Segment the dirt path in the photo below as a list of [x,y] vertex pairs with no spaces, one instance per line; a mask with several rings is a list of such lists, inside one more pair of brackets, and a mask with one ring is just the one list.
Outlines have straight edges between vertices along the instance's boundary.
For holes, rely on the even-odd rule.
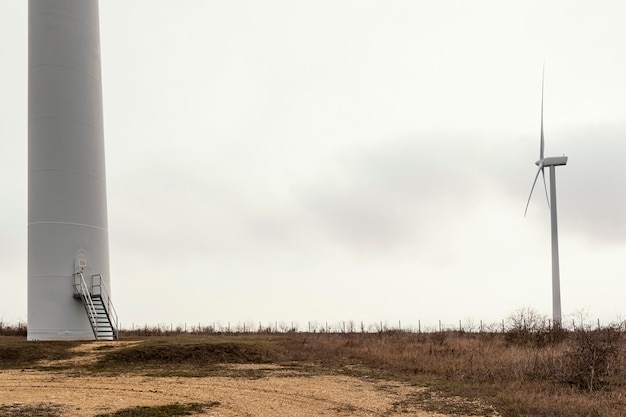
[[[264,377],[254,379],[242,377],[152,377],[130,374],[119,376],[101,376],[85,375],[56,370],[51,367],[62,362],[45,362],[49,369],[0,371],[0,405],[30,406],[43,403],[60,406],[62,415],[68,417],[83,417],[135,406],[164,405],[174,403],[206,403],[219,402],[219,405],[206,410],[204,416],[395,416],[406,415],[426,417],[446,416],[421,411],[417,400],[424,389],[397,382],[364,379],[345,376],[305,376],[276,365],[244,365],[251,369],[262,369]],[[80,358],[81,362],[96,359],[98,344],[80,345],[76,350],[88,355]],[[71,360],[64,360],[63,365],[71,364]]]

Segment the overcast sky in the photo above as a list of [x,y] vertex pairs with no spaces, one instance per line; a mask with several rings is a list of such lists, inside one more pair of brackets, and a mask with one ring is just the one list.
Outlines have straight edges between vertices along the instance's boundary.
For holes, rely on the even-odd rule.
[[[620,1],[308,1],[102,0],[100,8],[111,274],[114,301],[123,326],[164,323],[294,323],[350,321],[410,326],[477,321],[496,322],[525,305],[551,317],[550,217],[542,188],[537,188],[525,219],[524,212],[539,153],[542,66],[545,60],[545,124],[546,156],[569,155],[568,165],[557,169],[562,298],[565,320],[584,311],[590,320],[614,321],[626,319],[626,162],[626,54],[624,50],[626,5]],[[0,18],[0,182],[3,192],[0,225],[0,321],[26,320],[27,262],[27,1],[5,0]]]

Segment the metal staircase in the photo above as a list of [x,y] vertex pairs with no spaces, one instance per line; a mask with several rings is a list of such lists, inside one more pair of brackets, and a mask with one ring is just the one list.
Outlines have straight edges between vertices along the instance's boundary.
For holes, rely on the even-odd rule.
[[96,340],[118,340],[118,321],[117,314],[110,300],[109,292],[100,274],[91,275],[91,286],[88,286],[82,273],[74,273],[74,298],[81,299],[88,317]]

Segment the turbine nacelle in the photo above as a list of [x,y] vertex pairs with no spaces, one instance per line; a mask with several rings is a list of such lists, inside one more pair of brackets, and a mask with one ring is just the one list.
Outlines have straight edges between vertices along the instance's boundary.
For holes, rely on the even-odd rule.
[[568,156],[562,156],[558,157],[549,157],[541,159],[535,162],[535,165],[540,166],[546,167],[551,166],[557,166],[566,165],[568,160]]

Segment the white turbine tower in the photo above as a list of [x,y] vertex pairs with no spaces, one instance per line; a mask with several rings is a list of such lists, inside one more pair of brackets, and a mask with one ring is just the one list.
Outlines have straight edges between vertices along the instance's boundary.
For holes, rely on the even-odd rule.
[[117,322],[110,295],[109,255],[104,144],[98,0],[28,0],[28,11],[28,226],[28,340],[111,340],[117,336]]
[[[532,194],[540,172],[543,178],[544,186],[548,200],[548,205],[551,210],[551,242],[552,264],[552,287],[553,309],[553,321],[555,329],[560,327],[562,322],[561,307],[560,284],[559,256],[558,249],[557,205],[556,194],[555,167],[567,164],[568,156],[552,157],[544,157],[543,106],[544,82],[542,76],[541,118],[540,147],[540,155],[539,160],[534,163],[539,167],[532,186],[524,215],[526,215]],[[545,166],[550,168],[550,197],[548,197],[544,171]]]

